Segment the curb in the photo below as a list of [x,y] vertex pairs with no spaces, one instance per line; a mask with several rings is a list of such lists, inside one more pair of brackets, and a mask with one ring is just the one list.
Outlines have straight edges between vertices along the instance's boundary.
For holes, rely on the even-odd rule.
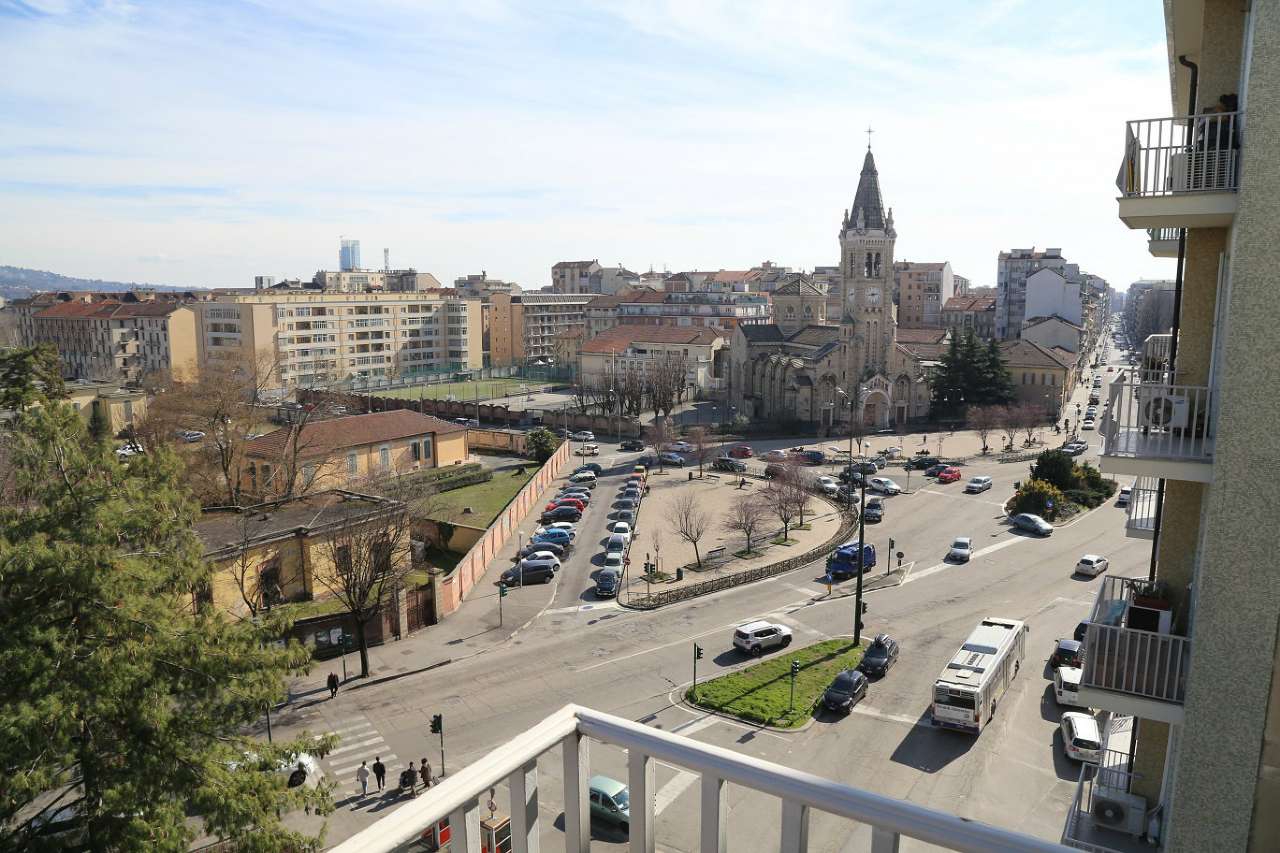
[[402,678],[443,667],[452,663],[454,659],[446,659],[423,667],[378,677],[357,684],[346,689],[346,692],[351,692]]

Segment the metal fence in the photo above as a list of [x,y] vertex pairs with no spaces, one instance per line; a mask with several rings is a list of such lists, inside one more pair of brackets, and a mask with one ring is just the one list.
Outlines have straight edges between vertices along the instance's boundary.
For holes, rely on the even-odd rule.
[[1223,191],[1232,192],[1237,190],[1241,125],[1239,112],[1130,121],[1126,125],[1125,156],[1117,182],[1118,189],[1127,197],[1153,197],[1195,192]]
[[1103,421],[1103,455],[1196,462],[1211,462],[1213,454],[1213,425],[1210,387],[1201,385],[1179,385],[1161,381],[1168,374],[1162,371],[1143,371],[1140,377],[1122,375],[1110,387],[1110,405]]
[[1080,686],[1135,695],[1167,702],[1183,703],[1191,652],[1191,640],[1187,637],[1130,626],[1135,617],[1134,606],[1140,607],[1139,613],[1158,620],[1161,610],[1153,607],[1142,608],[1135,595],[1147,585],[1146,579],[1107,576],[1100,587],[1085,637],[1085,661]]

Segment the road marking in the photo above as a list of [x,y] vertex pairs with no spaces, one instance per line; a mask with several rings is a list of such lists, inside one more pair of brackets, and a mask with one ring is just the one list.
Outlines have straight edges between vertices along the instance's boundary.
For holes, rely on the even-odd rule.
[[[364,763],[366,759],[362,759],[361,761],[345,766],[337,768],[331,768],[330,773],[335,776],[342,776],[354,771]],[[398,759],[398,756],[393,753],[384,755],[379,753],[378,756],[382,761],[384,765],[389,765]]]
[[363,722],[349,725],[331,730],[330,734],[345,735],[363,729],[373,729],[372,724],[366,720]]
[[852,713],[892,722],[913,726],[919,726],[927,728],[932,728],[931,722],[915,717],[899,714],[893,714],[859,703],[852,708]]
[[728,628],[743,624],[743,620],[709,629],[703,632],[680,639],[641,650],[625,655],[613,657],[607,660],[573,670],[577,672],[584,672],[593,670],[600,667],[612,665],[629,659],[693,641],[702,637],[722,631]]
[[655,814],[661,814],[681,794],[700,779],[698,774],[685,770],[680,770],[674,778],[660,788],[655,797]]
[[[1015,536],[974,552],[971,556],[971,560],[1017,544],[1031,540],[1025,537],[1019,537]],[[923,578],[944,570],[965,565],[964,563],[952,563],[944,561],[928,568],[912,574],[904,580],[904,584]]]
[[365,747],[382,741],[382,737],[375,732],[370,732],[373,736],[361,741],[352,742],[331,750],[327,756],[335,756],[345,752]]
[[573,605],[546,610],[543,615],[560,615],[572,613],[594,612],[606,610],[618,610],[622,607],[615,602],[607,602],[603,601],[598,603],[589,603],[577,605]]
[[992,501],[971,496],[965,493],[954,493],[937,491],[929,489],[918,489],[916,494],[927,494],[946,497],[959,500],[963,500],[971,502],[979,502],[997,506],[1003,507],[1002,502]]
[[690,737],[695,733],[709,727],[717,722],[718,718],[709,714],[700,718],[689,721],[669,730],[673,733],[685,736]]

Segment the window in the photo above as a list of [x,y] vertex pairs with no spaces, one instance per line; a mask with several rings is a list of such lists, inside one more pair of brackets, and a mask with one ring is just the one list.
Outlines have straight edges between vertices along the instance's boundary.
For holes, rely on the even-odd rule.
[[418,442],[415,441],[410,444],[412,455],[413,462],[418,462],[422,461],[422,448]]
[[380,466],[385,472],[390,466],[390,451],[389,447],[384,445],[379,450],[379,458]]

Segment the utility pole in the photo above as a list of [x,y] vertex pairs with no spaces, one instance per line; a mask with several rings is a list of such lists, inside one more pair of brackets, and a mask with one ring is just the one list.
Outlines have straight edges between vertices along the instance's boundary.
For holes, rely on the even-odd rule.
[[441,759],[440,766],[440,777],[446,776],[445,765],[445,754],[443,730],[443,721],[442,714],[437,713],[431,717],[430,726],[430,732],[439,734]]

